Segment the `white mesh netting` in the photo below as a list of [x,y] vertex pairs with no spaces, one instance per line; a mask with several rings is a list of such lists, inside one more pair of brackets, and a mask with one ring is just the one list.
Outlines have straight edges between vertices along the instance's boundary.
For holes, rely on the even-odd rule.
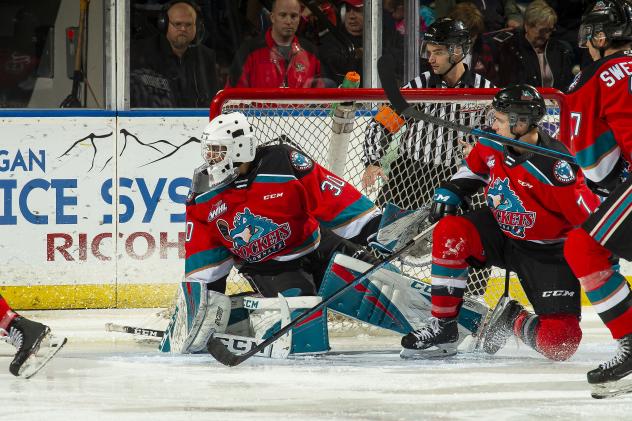
[[[302,99],[300,90],[279,90],[267,97],[263,90],[256,99],[250,99],[254,94],[243,95],[244,90],[226,91],[219,96],[216,112],[240,111],[247,115],[261,144],[283,137],[286,142],[291,141],[315,160],[351,183],[379,205],[390,201],[404,208],[416,208],[429,201],[435,188],[455,171],[462,158],[462,149],[456,140],[464,138],[461,134],[432,125],[406,122],[397,130],[389,134],[381,128],[370,127],[371,122],[383,105],[389,105],[383,95],[375,95],[376,90],[358,89],[353,105],[338,105],[341,101],[336,90],[320,90],[319,99]],[[410,90],[409,102],[414,103],[422,111],[462,124],[477,127],[487,125],[494,90],[483,90],[486,94],[471,95],[472,90],[426,90]],[[504,270],[494,268],[471,273],[466,294],[483,296],[490,306],[494,306],[504,289]],[[367,188],[362,188],[362,179],[365,169],[364,157],[366,152],[372,160],[379,156],[379,161],[388,179]],[[556,136],[560,126],[560,104],[553,95],[545,95],[548,110],[541,127]],[[398,262],[403,272],[425,282],[430,282],[430,267],[418,268]],[[229,278],[229,293],[251,290],[247,281],[234,271]],[[516,279],[511,282],[511,295],[526,303],[526,298]],[[332,330],[347,330],[352,324],[337,318]],[[459,91],[463,94],[440,97],[436,91]],[[480,203],[480,193],[473,203]],[[339,107],[336,119],[333,109]],[[376,144],[382,152],[376,152]],[[372,140],[366,144],[368,135]]]

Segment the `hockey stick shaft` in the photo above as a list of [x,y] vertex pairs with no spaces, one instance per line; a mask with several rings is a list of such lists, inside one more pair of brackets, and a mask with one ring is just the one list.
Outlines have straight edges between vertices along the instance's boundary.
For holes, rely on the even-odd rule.
[[575,159],[572,155],[562,152],[506,137],[493,132],[489,132],[482,130],[466,126],[450,121],[445,120],[439,117],[424,113],[408,103],[401,93],[396,81],[393,60],[390,56],[382,56],[378,61],[378,71],[381,83],[388,99],[394,107],[396,112],[401,115],[417,121],[423,121],[477,137],[483,137],[507,145],[522,148],[531,152],[571,163],[576,163]]
[[216,360],[225,365],[230,366],[235,366],[240,364],[259,352],[283,336],[291,329],[300,324],[318,311],[324,308],[337,299],[343,294],[382,268],[390,262],[399,257],[410,248],[418,241],[429,236],[436,224],[435,223],[425,229],[411,240],[399,250],[388,256],[382,259],[358,276],[349,283],[340,288],[330,296],[315,306],[304,312],[260,344],[245,353],[239,355],[232,352],[226,348],[222,341],[215,337],[211,337],[207,344],[208,351]]

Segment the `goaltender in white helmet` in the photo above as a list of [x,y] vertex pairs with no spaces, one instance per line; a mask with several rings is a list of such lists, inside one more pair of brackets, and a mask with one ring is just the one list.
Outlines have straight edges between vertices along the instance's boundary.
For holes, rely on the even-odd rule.
[[252,126],[247,120],[246,116],[238,111],[219,116],[211,121],[203,131],[200,141],[202,157],[207,164],[200,167],[195,171],[193,189],[197,194],[226,185],[236,179],[240,172],[245,173],[248,167],[240,164],[252,162],[255,158],[258,142]]

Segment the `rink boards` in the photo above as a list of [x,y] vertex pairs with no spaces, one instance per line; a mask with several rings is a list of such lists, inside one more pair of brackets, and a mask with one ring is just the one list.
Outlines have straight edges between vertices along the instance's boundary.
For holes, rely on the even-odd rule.
[[5,110],[0,112],[0,223],[2,235],[0,242],[0,294],[6,296],[15,308],[42,309],[55,308],[152,307],[167,306],[173,296],[174,286],[183,275],[185,202],[193,169],[202,163],[197,137],[208,122],[207,110],[113,112],[94,110]]

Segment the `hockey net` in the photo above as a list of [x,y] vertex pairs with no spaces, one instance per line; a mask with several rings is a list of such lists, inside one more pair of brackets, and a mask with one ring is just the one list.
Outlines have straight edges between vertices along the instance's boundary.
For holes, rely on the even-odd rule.
[[[230,89],[218,93],[211,106],[210,117],[233,111],[239,111],[245,114],[253,126],[260,143],[273,142],[281,139],[298,147],[318,162],[346,180],[379,204],[388,199],[405,208],[415,208],[430,200],[434,188],[451,175],[463,158],[463,150],[456,140],[464,138],[455,132],[448,133],[443,127],[428,125],[422,130],[413,122],[406,122],[391,133],[383,132],[377,140],[385,146],[380,164],[387,176],[393,175],[391,183],[380,181],[368,188],[362,188],[362,178],[366,168],[363,159],[366,149],[363,145],[368,132],[367,127],[381,109],[389,104],[382,89]],[[407,100],[424,112],[466,125],[477,127],[491,125],[491,102],[498,89],[411,89],[402,91]],[[466,295],[483,297],[490,307],[494,306],[504,291],[504,270],[494,268],[470,274]],[[564,132],[567,122],[562,119],[563,95],[555,89],[541,89],[548,110],[540,126],[555,137]],[[424,282],[430,282],[430,267],[420,268],[397,262],[403,272]],[[229,293],[249,291],[250,287],[247,281],[234,271],[229,278]],[[339,317],[330,319],[330,329],[333,333],[357,329],[358,324]],[[517,280],[512,278],[510,289],[511,296],[528,305],[525,295]],[[420,168],[402,158],[402,154],[414,154],[416,160],[427,164]],[[482,204],[482,193],[473,202]],[[415,148],[417,142],[424,146]]]

